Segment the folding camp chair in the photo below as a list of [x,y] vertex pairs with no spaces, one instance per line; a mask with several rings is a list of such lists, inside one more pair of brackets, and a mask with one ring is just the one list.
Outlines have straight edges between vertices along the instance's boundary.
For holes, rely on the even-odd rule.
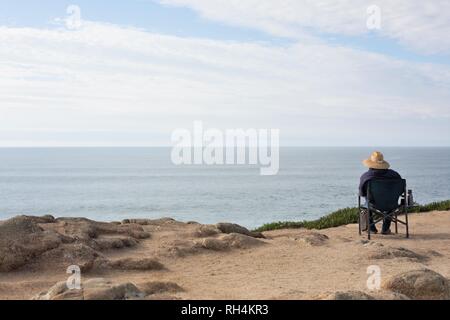
[[[360,236],[362,232],[362,219],[365,219],[368,235],[369,241],[371,237],[371,228],[384,219],[390,219],[395,225],[395,233],[398,233],[398,223],[402,224],[406,226],[406,237],[409,238],[408,210],[407,197],[408,193],[405,179],[375,179],[369,181],[367,185],[367,200],[366,204],[361,204],[361,196],[358,197],[359,219],[358,217],[359,231]],[[405,221],[398,219],[399,214],[405,214]],[[402,196],[402,200],[399,204],[399,200]],[[371,222],[371,215],[373,218],[373,222]]]

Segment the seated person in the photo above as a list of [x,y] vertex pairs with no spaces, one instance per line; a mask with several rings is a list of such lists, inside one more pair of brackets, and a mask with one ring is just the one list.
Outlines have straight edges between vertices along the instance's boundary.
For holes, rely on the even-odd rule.
[[[384,155],[380,152],[376,151],[372,153],[370,158],[363,161],[364,165],[370,169],[362,175],[360,179],[360,183],[359,190],[360,196],[367,198],[367,184],[370,180],[375,179],[401,179],[400,174],[393,170],[389,169],[390,166],[388,162],[384,160]],[[383,219],[382,234],[390,234],[391,219],[387,218]],[[371,233],[379,233],[374,224],[371,227]],[[369,217],[371,223],[373,223],[373,216]]]

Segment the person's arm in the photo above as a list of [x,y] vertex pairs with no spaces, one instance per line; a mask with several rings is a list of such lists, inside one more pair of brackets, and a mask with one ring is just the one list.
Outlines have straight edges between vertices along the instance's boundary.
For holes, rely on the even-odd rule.
[[363,197],[366,197],[366,181],[365,174],[363,174],[360,179],[359,191],[359,195]]

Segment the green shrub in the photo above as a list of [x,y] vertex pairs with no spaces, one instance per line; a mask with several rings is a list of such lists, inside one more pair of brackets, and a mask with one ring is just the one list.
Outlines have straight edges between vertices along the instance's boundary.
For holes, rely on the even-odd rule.
[[[330,214],[313,221],[305,221],[293,222],[289,221],[283,222],[275,222],[266,224],[254,230],[259,232],[282,229],[306,228],[307,229],[323,229],[335,227],[348,224],[357,223],[358,219],[358,208],[346,208],[338,210]],[[410,211],[414,212],[446,211],[450,210],[450,200],[440,202],[436,202],[416,207]]]

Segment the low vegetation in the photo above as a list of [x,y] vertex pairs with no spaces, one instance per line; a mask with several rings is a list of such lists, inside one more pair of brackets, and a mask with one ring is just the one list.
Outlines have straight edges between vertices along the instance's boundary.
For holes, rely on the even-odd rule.
[[[346,208],[338,210],[330,214],[313,221],[307,221],[289,222],[291,221],[268,223],[254,230],[258,232],[281,229],[293,228],[322,229],[330,228],[353,223],[357,223],[358,219],[358,208]],[[450,209],[450,199],[445,201],[437,202],[418,206],[411,210],[411,212],[449,211]]]

